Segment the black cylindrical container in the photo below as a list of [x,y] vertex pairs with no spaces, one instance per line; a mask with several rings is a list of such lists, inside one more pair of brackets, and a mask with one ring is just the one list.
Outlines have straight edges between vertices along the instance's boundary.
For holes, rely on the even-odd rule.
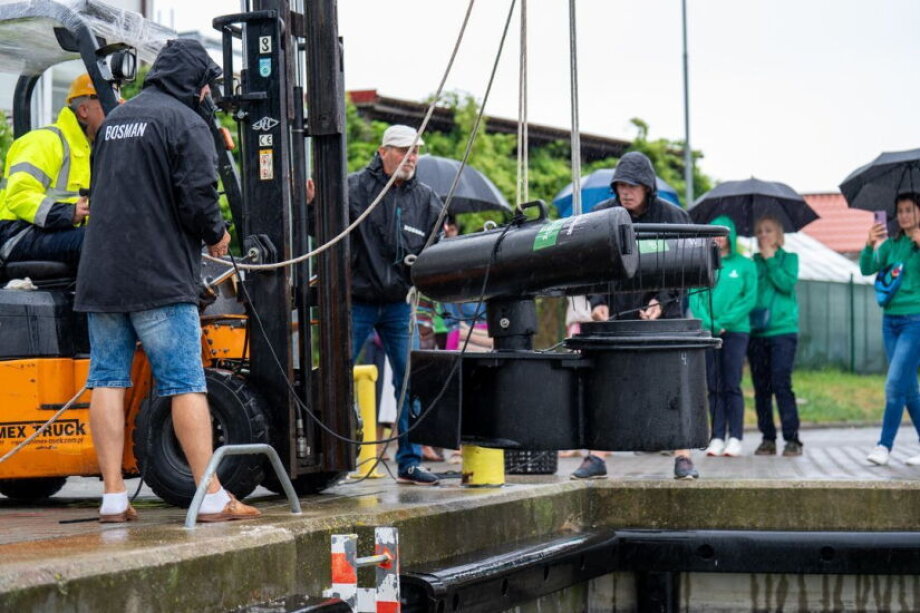
[[700,287],[712,287],[715,283],[715,272],[721,264],[718,248],[709,237],[663,238],[640,236],[637,241],[638,253],[638,269],[632,278],[618,281],[613,284],[614,291],[646,291]]
[[721,342],[702,329],[697,319],[670,319],[597,322],[582,324],[581,333],[567,340],[567,346],[578,350],[593,362],[594,369],[584,372],[584,446],[591,449],[621,451],[653,451],[704,447],[709,441],[708,409],[705,364],[705,350],[719,346]]
[[628,212],[619,207],[553,221],[541,219],[520,224],[443,240],[423,251],[412,266],[413,284],[426,296],[442,302],[461,302],[503,296],[522,296],[542,291],[629,278],[635,273],[637,262],[635,240]]

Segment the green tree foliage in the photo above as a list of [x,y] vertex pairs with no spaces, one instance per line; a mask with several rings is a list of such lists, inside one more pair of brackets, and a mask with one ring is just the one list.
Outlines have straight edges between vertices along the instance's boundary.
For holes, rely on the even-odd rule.
[[[483,118],[468,163],[482,172],[493,181],[509,202],[513,203],[516,191],[516,162],[517,140],[515,135],[487,133],[486,128],[488,119]],[[550,206],[550,217],[557,215],[551,203],[555,195],[571,182],[570,144],[564,141],[558,141],[545,146],[531,148],[529,152],[529,200],[541,199]],[[477,101],[471,96],[453,92],[445,95],[443,105],[454,113],[454,126],[450,132],[428,132],[423,136],[426,142],[425,153],[462,160],[479,108]],[[648,139],[649,125],[640,119],[633,119],[638,133],[629,150],[641,151],[650,157],[659,176],[673,186],[683,197],[684,189],[683,142],[661,138],[654,140]],[[371,159],[388,124],[376,121],[370,122],[360,117],[355,106],[349,102],[347,106],[347,122],[348,162],[350,171],[359,170]],[[501,222],[502,214],[497,211],[462,215],[460,221],[462,231],[477,230],[487,218]],[[583,164],[581,171],[583,176],[598,169],[614,167],[619,159],[612,157]],[[694,190],[697,196],[711,188],[712,180],[694,167]],[[694,159],[702,158],[701,152],[694,151]]]

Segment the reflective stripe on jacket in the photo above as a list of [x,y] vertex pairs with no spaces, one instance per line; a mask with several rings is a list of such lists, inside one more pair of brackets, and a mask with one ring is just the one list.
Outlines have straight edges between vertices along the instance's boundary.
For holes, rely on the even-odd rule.
[[0,221],[22,220],[43,228],[48,227],[49,214],[56,203],[75,203],[79,196],[79,190],[90,186],[90,144],[72,111],[66,107],[61,111],[55,124],[29,132],[15,141],[8,152],[2,181],[0,185]]

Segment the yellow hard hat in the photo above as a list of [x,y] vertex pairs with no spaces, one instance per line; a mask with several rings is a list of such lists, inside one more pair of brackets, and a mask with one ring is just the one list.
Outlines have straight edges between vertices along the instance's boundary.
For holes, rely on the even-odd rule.
[[88,73],[83,73],[74,79],[70,85],[66,99],[66,103],[70,104],[73,99],[84,96],[96,96],[97,94],[91,79]]

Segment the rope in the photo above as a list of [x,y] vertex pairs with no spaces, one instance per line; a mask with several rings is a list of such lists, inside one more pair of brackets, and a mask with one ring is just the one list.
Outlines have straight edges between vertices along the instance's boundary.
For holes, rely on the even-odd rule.
[[[492,88],[502,54],[514,9],[516,0],[512,0],[510,4],[502,35],[480,108],[470,134],[461,163],[432,231],[429,235],[423,250],[429,247],[438,235],[446,217],[451,203],[473,148]],[[397,405],[397,411],[404,410],[410,372],[411,354],[411,342],[406,361],[407,367],[404,373]],[[409,337],[413,338],[417,327],[416,318],[419,297],[417,291],[412,291],[410,300],[411,312],[409,327]],[[460,353],[465,353],[468,342],[473,330],[472,325]],[[480,306],[486,289],[485,283],[488,279],[487,273],[479,300]],[[433,402],[428,408],[423,415],[427,414],[437,402]],[[457,368],[453,368],[447,381],[449,381]],[[438,398],[443,394],[443,389]]]
[[44,432],[67,411],[86,390],[86,386],[83,386],[71,399],[44,424],[31,435],[15,447],[0,458],[0,464],[6,461]]
[[518,102],[517,159],[516,207],[525,202],[529,201],[529,158],[528,109],[528,91],[527,4],[527,0],[521,0],[520,56],[519,61],[519,98]]
[[570,73],[571,101],[571,161],[573,188],[573,202],[572,215],[578,215],[582,214],[581,187],[581,156],[578,107],[577,49],[575,0],[569,0]]
[[[307,253],[288,260],[269,264],[248,264],[236,263],[236,268],[243,270],[273,270],[294,265],[314,257],[328,250],[340,242],[368,217],[384,198],[395,182],[398,174],[394,172],[382,190],[368,208],[347,227],[335,237],[326,243]],[[415,148],[419,140],[425,132],[436,105],[439,101],[447,79],[459,50],[472,10],[475,0],[470,0],[469,4],[449,61],[436,92],[429,105],[422,123],[411,146],[400,162],[400,166],[404,163]],[[235,266],[226,260],[203,254],[206,259],[230,267]]]

